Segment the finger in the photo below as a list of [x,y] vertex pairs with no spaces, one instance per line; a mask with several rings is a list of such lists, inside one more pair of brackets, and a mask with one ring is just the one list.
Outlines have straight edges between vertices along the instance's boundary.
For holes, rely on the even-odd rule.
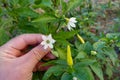
[[44,71],[48,70],[51,66],[52,65],[45,66],[41,66],[45,63],[39,63],[37,67],[37,71]]
[[47,61],[53,59],[51,60],[56,59],[56,58],[50,51],[47,55],[46,54],[44,58],[43,56],[43,60]]
[[[41,66],[41,65],[45,63],[46,62],[38,62],[36,66],[34,67],[33,72],[39,71],[43,71],[48,69],[49,67],[50,66],[45,66],[46,67],[45,69],[44,66]],[[43,59],[43,60],[47,61],[45,60],[51,60],[52,58],[52,60],[57,58],[50,52],[44,56]],[[42,67],[44,68],[40,68]]]
[[23,61],[20,63],[24,63],[27,67],[28,66],[30,70],[34,70],[33,69],[36,65],[46,54],[50,52],[50,48],[44,49],[43,46],[39,45],[37,46],[27,53],[19,58],[19,60]]
[[38,67],[43,64],[45,63],[43,62],[38,62],[34,68],[33,71],[34,72],[38,71]]
[[33,70],[33,72],[40,71],[44,71],[48,70],[51,66],[52,65],[45,66],[41,66],[46,63],[44,62],[38,62],[36,66]]
[[26,46],[36,44],[41,42],[42,40],[42,35],[40,34],[24,34],[22,35],[21,35],[17,37],[16,37],[8,42],[6,45],[17,49],[20,50],[24,49]]
[[[17,52],[21,50],[22,50],[29,45],[32,45],[40,43],[42,41],[42,37],[41,36],[43,35],[39,34],[24,34],[22,35],[21,35],[17,37],[15,37],[15,38],[11,40],[2,47],[5,47],[8,51],[10,48],[10,51],[14,51],[14,56],[15,55],[19,55],[21,54]],[[11,53],[12,55],[13,53],[13,52]],[[16,53],[15,54],[15,52],[16,52]]]

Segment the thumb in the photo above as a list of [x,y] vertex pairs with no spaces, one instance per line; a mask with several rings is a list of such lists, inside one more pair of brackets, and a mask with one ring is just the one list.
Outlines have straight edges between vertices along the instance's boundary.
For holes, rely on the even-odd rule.
[[50,48],[44,49],[43,46],[39,45],[37,46],[30,51],[28,53],[21,57],[23,62],[24,64],[25,62],[25,65],[29,67],[30,69],[31,67],[31,70],[35,67],[38,62],[49,52],[50,52]]

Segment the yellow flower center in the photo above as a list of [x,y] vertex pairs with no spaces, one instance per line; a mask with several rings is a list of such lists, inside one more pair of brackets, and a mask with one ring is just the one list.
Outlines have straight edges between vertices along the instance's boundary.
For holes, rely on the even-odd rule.
[[51,41],[47,40],[46,43],[49,44],[50,42]]

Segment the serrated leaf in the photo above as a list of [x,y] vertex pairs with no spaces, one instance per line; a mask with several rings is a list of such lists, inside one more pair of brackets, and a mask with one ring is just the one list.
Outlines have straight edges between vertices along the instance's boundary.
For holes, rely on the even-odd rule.
[[90,66],[94,73],[98,76],[100,80],[104,80],[103,75],[103,73],[102,68],[100,64],[96,62],[96,63],[90,65]]

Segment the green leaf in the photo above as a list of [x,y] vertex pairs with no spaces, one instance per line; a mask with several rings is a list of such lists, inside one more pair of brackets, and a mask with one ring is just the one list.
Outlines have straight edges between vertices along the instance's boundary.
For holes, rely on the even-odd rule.
[[8,1],[15,7],[15,5],[17,5],[19,1],[20,0],[12,0]]
[[100,64],[96,62],[96,63],[90,65],[90,66],[94,73],[98,76],[100,80],[104,80],[103,75],[103,73],[102,68]]
[[61,6],[62,4],[61,8],[62,6],[62,11],[61,9],[62,14],[60,12],[60,16],[61,15],[64,15],[68,7],[67,4],[69,3],[67,3],[63,0],[59,0],[61,1],[60,4]]
[[56,20],[56,18],[55,17],[46,15],[43,15],[38,18],[33,20],[32,22],[45,22],[43,23],[52,22]]
[[89,42],[85,42],[87,43],[76,45],[76,46],[78,50],[79,51],[83,51],[87,53],[90,53],[93,48],[93,47]]
[[72,78],[74,77],[70,74],[66,72],[62,75],[61,80],[74,80]]
[[56,49],[58,53],[59,58],[61,59],[65,59],[66,61],[66,55],[67,55],[65,51],[64,50],[60,48],[56,48]]
[[106,43],[102,41],[99,41],[93,44],[93,48],[97,51],[98,51],[105,47]]
[[67,66],[67,61],[65,60],[60,60],[60,59],[55,62],[55,63],[59,65],[63,65],[67,67],[68,65]]
[[108,75],[109,79],[112,77],[113,73],[112,69],[112,65],[109,63],[107,63],[106,66],[106,74]]
[[37,72],[33,73],[33,75],[32,80],[39,80],[40,76],[40,73],[38,72]]
[[73,37],[74,37],[74,35],[78,33],[79,30],[75,30],[77,31],[72,31],[68,32],[62,31],[58,33],[53,35],[53,37],[56,41],[57,42],[61,45],[64,46],[68,45],[69,44],[70,44],[67,39],[69,39]]
[[[23,23],[22,25],[18,24],[21,25],[18,27],[20,28],[16,30],[17,32],[21,34],[22,33],[38,33],[39,31],[38,32],[39,28],[34,27],[30,25],[25,24]],[[19,35],[19,34],[18,33],[18,35]]]
[[49,34],[48,24],[40,22],[36,23],[33,23],[35,27],[37,27],[39,31],[39,33],[47,35]]
[[26,0],[22,1],[24,0],[19,0],[19,4],[23,7],[24,6],[29,6],[29,5],[34,3],[35,0]]
[[108,56],[111,60],[114,66],[115,64],[116,66],[116,63],[118,59],[118,57],[114,49],[110,47],[109,48],[105,48],[104,50],[104,54]]
[[115,45],[118,47],[120,47],[120,42],[119,42]]
[[52,60],[45,63],[40,66],[44,66],[55,65],[60,65],[68,67],[66,66],[68,66],[66,60],[63,60],[60,59],[56,60]]
[[107,33],[106,36],[106,38],[110,39],[114,39],[118,37],[120,37],[120,33]]
[[72,37],[75,37],[73,36],[79,32],[79,30],[73,30],[75,31],[70,31],[68,32],[62,31],[54,35],[54,38],[57,39],[68,39]]
[[70,44],[67,40],[63,39],[57,39],[53,38],[57,41],[55,42],[58,42],[60,45],[65,46],[69,44],[70,46]]
[[92,72],[89,67],[76,67],[75,69],[75,73],[74,71],[73,76],[78,78],[78,80],[94,80],[94,76],[93,76]]
[[13,11],[15,13],[19,16],[24,17],[26,17],[29,18],[27,17],[34,18],[38,17],[38,14],[31,9],[27,7],[23,7],[25,8],[18,8]]
[[52,4],[53,4],[51,0],[42,0],[42,3],[41,4],[48,7],[52,8]]
[[59,55],[57,51],[51,50],[53,51],[51,51],[54,56],[59,57]]
[[79,52],[77,56],[76,55],[75,59],[80,59],[89,57],[86,55],[88,54],[82,51],[80,52]]
[[78,67],[82,66],[85,67],[83,66],[88,66],[96,62],[96,60],[92,59],[83,59],[81,60],[74,65],[74,67]]
[[106,57],[103,52],[104,51],[99,51],[97,52],[98,54],[96,56],[97,58],[103,60],[103,62]]
[[10,38],[6,33],[6,30],[2,28],[0,28],[0,45],[1,45],[8,41]]
[[55,66],[54,66],[48,69],[45,73],[42,79],[43,80],[49,80],[49,79],[52,75],[57,76],[61,75],[65,70],[67,68],[65,66],[57,65]]
[[84,0],[70,0],[68,4],[68,8],[67,11],[73,10],[75,8],[79,6],[80,6],[83,1]]
[[91,52],[92,49],[93,51],[93,47],[91,43],[90,42],[86,42],[85,45],[85,50],[83,50],[87,53]]

